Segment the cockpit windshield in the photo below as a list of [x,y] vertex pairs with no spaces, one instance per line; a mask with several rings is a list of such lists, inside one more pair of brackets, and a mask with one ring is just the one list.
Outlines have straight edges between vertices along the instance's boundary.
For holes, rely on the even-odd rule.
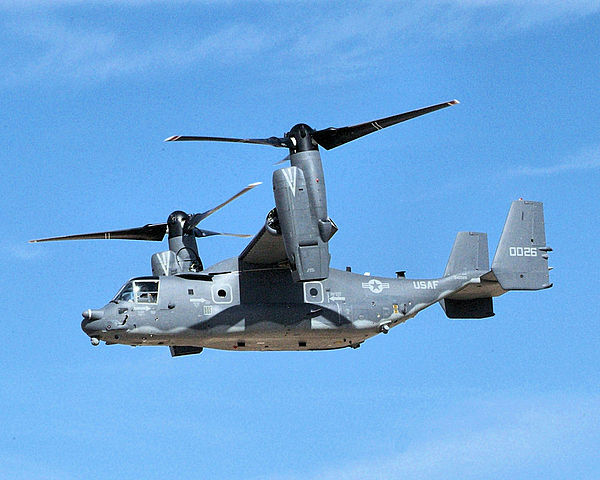
[[158,294],[159,280],[145,279],[143,280],[137,280],[131,281],[124,285],[113,299],[114,302],[128,301],[132,301],[136,303],[156,304],[158,299]]
[[129,282],[123,286],[114,298],[113,301],[117,302],[122,301],[132,301],[133,299],[133,282]]

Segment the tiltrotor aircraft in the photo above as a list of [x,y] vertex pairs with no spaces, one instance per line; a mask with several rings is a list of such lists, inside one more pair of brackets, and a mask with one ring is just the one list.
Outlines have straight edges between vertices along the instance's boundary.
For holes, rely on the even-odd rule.
[[265,224],[238,256],[204,269],[195,239],[222,233],[198,229],[199,222],[256,185],[252,184],[215,208],[199,214],[171,213],[166,222],[123,230],[40,239],[32,242],[75,239],[122,239],[160,241],[168,234],[169,250],[154,254],[151,259],[152,275],[130,279],[105,307],[83,311],[82,328],[94,344],[168,345],[173,356],[201,353],[204,348],[231,350],[325,350],[359,346],[367,339],[406,321],[433,304],[440,303],[449,318],[485,318],[493,315],[493,298],[512,290],[536,290],[549,288],[549,270],[542,203],[519,200],[512,204],[490,269],[486,233],[458,232],[443,277],[411,280],[398,271],[397,278],[367,276],[330,268],[329,241],[338,229],[327,213],[326,192],[319,146],[328,150],[394,124],[459,103],[451,101],[349,127],[315,130],[305,124],[298,124],[281,138],[250,139],[186,136],[169,137],[166,141],[217,141],[259,144],[288,148],[291,166],[276,170],[273,175],[275,207],[267,215]]

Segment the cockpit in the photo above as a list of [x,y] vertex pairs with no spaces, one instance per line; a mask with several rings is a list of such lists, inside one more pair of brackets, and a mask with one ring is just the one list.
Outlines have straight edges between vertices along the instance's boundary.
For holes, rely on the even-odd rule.
[[112,301],[115,303],[124,302],[132,302],[144,304],[155,304],[158,302],[159,280],[154,277],[147,277],[145,278],[133,279],[124,285],[119,291]]

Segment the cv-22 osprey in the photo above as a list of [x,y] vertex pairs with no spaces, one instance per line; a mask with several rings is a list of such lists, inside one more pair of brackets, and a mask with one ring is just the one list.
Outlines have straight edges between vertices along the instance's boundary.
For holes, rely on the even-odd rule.
[[174,356],[200,353],[205,348],[229,350],[323,350],[347,347],[357,348],[367,339],[406,321],[433,304],[440,303],[448,318],[485,318],[493,315],[493,298],[512,290],[537,290],[550,288],[548,259],[542,203],[519,200],[512,203],[494,258],[490,268],[486,233],[459,232],[441,278],[409,279],[399,272],[396,279],[362,275],[330,268],[329,241],[338,229],[327,213],[326,191],[319,146],[328,150],[383,128],[458,103],[451,101],[353,126],[315,130],[304,124],[296,125],[282,137],[255,139],[185,136],[169,137],[167,141],[221,141],[269,145],[288,149],[291,166],[276,170],[273,175],[275,207],[268,214],[264,225],[239,255],[204,269],[195,239],[222,233],[198,229],[199,222],[258,184],[252,184],[215,208],[196,215],[175,210],[164,223],[122,230],[40,239],[32,242],[78,239],[122,239],[160,241],[168,234],[169,250],[154,254],[151,259],[152,275],[128,280],[112,300],[101,309],[88,309],[83,312],[82,328],[94,344],[167,345]]

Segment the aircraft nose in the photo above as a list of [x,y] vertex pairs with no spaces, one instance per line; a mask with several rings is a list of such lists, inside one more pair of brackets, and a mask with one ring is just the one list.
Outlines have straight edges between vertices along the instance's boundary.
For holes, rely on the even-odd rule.
[[81,323],[81,327],[84,332],[88,335],[92,335],[100,329],[96,322],[92,320],[84,319]]
[[82,314],[83,320],[81,323],[81,328],[86,334],[90,336],[102,330],[102,326],[99,320],[101,320],[105,313],[101,310],[97,310],[87,309]]

